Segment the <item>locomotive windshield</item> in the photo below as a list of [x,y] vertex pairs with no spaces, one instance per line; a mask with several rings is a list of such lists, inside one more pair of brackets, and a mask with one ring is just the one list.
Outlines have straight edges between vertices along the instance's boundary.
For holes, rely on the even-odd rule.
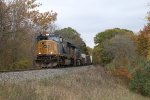
[[57,36],[51,35],[53,36],[49,36],[48,38],[49,40],[53,40],[57,42],[59,42],[59,37]]
[[52,40],[58,42],[60,42],[60,37],[57,35],[50,35],[48,36],[40,34],[41,35],[37,36],[37,41],[44,40]]
[[38,36],[37,37],[37,41],[43,40],[47,40],[48,38],[48,37],[41,34]]

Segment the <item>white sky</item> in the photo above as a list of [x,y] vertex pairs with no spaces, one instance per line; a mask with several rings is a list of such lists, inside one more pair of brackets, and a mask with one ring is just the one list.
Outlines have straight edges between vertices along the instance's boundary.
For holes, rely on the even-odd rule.
[[149,12],[150,10],[150,6],[148,6],[150,2],[149,0],[58,0],[60,1],[54,0],[37,0],[37,2],[42,3],[42,6],[38,8],[41,12],[53,10],[53,11],[58,13],[57,22],[56,20],[56,25],[62,29],[62,28],[71,27],[80,33],[82,38],[86,42],[87,46],[94,47],[94,41],[93,39],[97,33],[101,32],[107,29],[114,28],[122,28],[131,30],[135,32],[137,32],[144,27],[144,26],[147,22],[146,18],[148,10]]

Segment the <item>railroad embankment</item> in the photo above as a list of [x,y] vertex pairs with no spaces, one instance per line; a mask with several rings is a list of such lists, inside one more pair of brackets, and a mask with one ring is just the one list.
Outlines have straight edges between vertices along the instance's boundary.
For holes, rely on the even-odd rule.
[[[118,78],[112,76],[110,72],[106,71],[104,68],[101,67],[87,66],[84,67],[79,67],[71,68],[59,69],[54,69],[48,72],[49,71],[34,72],[38,75],[40,73],[43,75],[44,72],[45,74],[50,76],[42,76],[41,78],[35,78],[34,73],[33,76],[28,73],[30,72],[22,72],[29,76],[27,77],[32,77],[31,79],[29,78],[25,80],[20,81],[16,83],[7,81],[0,82],[0,100],[149,100],[149,98],[143,97],[140,95],[133,93],[129,91],[127,86],[123,81]],[[22,73],[22,78],[25,77],[23,75]],[[57,70],[57,72],[53,71]],[[9,73],[10,75],[13,73]],[[38,77],[40,77],[39,76],[35,76]],[[16,76],[16,71],[15,74]],[[18,80],[20,79],[19,77]]]

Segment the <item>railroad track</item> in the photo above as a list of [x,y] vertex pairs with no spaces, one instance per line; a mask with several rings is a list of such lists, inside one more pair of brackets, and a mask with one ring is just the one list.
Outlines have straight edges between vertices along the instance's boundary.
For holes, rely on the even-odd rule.
[[34,68],[22,69],[8,70],[0,70],[0,73],[4,73],[15,72],[20,72],[27,71],[40,70],[53,69],[59,69],[68,68],[81,67],[79,66],[66,66],[68,67],[64,66],[60,66],[62,67],[49,68],[48,67],[42,68]]
[[48,69],[50,68],[44,69],[33,69],[23,70],[7,71],[1,71],[0,76],[0,82],[8,82],[13,83],[25,81],[30,80],[34,80],[46,78],[53,78],[53,77],[66,74],[71,73],[82,71],[84,71],[85,69],[85,71],[90,68],[94,68],[93,67],[92,65],[88,66],[74,67],[72,67],[58,68]]
[[40,69],[33,68],[31,69],[21,69],[9,70],[0,70],[0,73],[4,73],[15,72],[27,71],[34,70],[42,70]]
[[28,69],[21,69],[9,70],[0,70],[0,74],[3,73],[16,72],[31,71],[38,70],[42,70],[51,69],[55,69],[53,68],[30,68]]

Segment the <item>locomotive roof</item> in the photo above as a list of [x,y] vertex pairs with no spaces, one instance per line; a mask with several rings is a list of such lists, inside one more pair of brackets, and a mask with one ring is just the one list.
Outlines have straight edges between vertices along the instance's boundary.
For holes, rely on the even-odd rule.
[[64,42],[66,42],[71,46],[77,48],[79,47],[74,44],[69,40],[65,38],[59,34],[51,34],[48,36],[54,36],[64,38],[62,39],[66,41]]
[[67,44],[75,48],[79,49],[79,47],[71,42],[70,40],[66,39],[62,36],[59,34],[51,34],[47,35],[39,34],[41,35],[37,36],[37,40],[48,40],[48,37],[52,37],[51,36],[63,38],[64,41],[68,43]]

